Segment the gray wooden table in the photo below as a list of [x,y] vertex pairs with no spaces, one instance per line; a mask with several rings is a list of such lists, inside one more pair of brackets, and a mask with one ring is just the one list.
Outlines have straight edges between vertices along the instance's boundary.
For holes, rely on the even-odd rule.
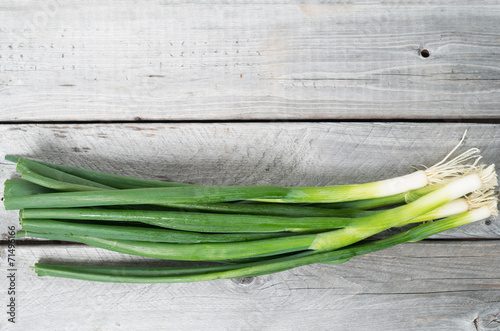
[[[475,5],[462,1],[400,3],[396,1],[189,1],[52,1],[46,2],[4,0],[0,6],[0,179],[16,178],[14,166],[2,159],[7,154],[148,178],[204,184],[260,184],[313,186],[371,181],[408,173],[410,166],[431,165],[443,157],[468,130],[462,149],[480,147],[486,162],[500,164],[500,2],[487,0]],[[0,264],[0,330],[500,330],[500,223],[498,217],[453,230],[418,243],[406,244],[355,259],[341,265],[312,265],[262,277],[188,284],[145,285],[88,283],[74,280],[38,278],[29,267],[39,259],[125,264],[137,261],[153,265],[159,261],[131,257],[85,246],[18,240],[15,255],[15,295],[7,294],[10,285],[5,240],[8,226],[18,227],[17,212],[0,210],[0,231],[3,237]],[[7,304],[13,295],[16,305],[16,324],[7,321]]]

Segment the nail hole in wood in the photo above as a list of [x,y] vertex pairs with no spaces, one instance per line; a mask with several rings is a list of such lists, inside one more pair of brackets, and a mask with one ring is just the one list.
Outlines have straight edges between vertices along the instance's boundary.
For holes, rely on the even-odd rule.
[[425,58],[429,57],[430,56],[430,52],[426,49],[422,49],[424,50],[421,50],[420,55]]
[[239,285],[247,285],[247,286],[253,283],[255,279],[255,277],[241,277],[243,278],[238,278],[232,279],[233,282]]

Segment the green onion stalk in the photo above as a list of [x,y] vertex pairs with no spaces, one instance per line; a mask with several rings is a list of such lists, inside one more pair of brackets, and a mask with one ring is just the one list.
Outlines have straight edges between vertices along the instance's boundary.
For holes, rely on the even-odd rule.
[[[142,209],[146,208],[150,210],[154,209],[158,210],[171,211],[196,212],[223,214],[265,215],[272,216],[295,217],[359,217],[375,213],[373,211],[354,209],[325,209],[303,206],[298,206],[282,204],[264,203],[244,203],[207,203],[203,204],[189,203],[171,203],[164,207],[149,205],[120,206],[117,208],[126,209]],[[12,179],[7,179],[4,184],[4,197],[8,199],[14,196],[24,196],[48,193],[56,193],[56,190],[35,184],[26,180]]]
[[64,241],[79,241],[70,237],[88,237],[99,238],[134,241],[157,242],[164,242],[181,244],[231,242],[237,242],[282,237],[292,235],[292,234],[281,232],[271,232],[255,233],[249,232],[227,233],[204,233],[171,229],[151,227],[146,227],[134,225],[112,225],[93,223],[83,223],[68,221],[61,221],[46,219],[23,219],[21,222],[22,231],[16,234],[16,238],[27,237],[38,238],[50,235],[60,235],[65,236]]
[[433,210],[465,195],[480,189],[483,185],[482,179],[487,178],[491,174],[484,173],[480,174],[472,174],[454,181],[441,188],[405,205],[391,209],[382,211],[373,215],[354,219],[350,225],[336,230],[311,234],[229,243],[172,244],[168,243],[129,241],[77,236],[70,236],[47,234],[36,234],[42,238],[76,241],[97,247],[108,249],[128,254],[167,259],[191,261],[212,261],[277,255],[293,252],[310,250],[318,252],[332,250],[347,246],[395,226],[400,226],[410,223],[413,218]]
[[[211,203],[245,200],[251,200],[286,203],[321,203],[342,202],[371,199],[399,194],[470,173],[476,166],[462,164],[462,162],[479,157],[478,149],[472,149],[452,160],[445,162],[447,158],[432,167],[402,176],[371,183],[317,187],[238,186],[202,186],[144,180],[131,177],[114,175],[64,166],[54,165],[21,158],[7,157],[8,160],[17,161],[17,169],[24,179],[45,187],[61,191],[73,191],[65,195],[56,192],[52,198],[60,202],[47,201],[49,194],[43,197],[31,196],[16,196],[4,200],[7,209],[20,209],[20,205],[25,204],[31,208],[47,203],[48,207],[59,208],[68,207],[71,201],[76,200],[81,201],[75,207],[98,205],[142,204]],[[91,200],[85,191],[95,191],[102,190],[102,192],[91,192],[101,203]],[[122,189],[114,192],[107,192],[111,188]]]
[[[63,209],[24,209],[20,211],[20,220],[23,230],[41,233],[77,234],[88,236],[112,239],[126,239],[121,235],[112,236],[110,231],[114,228],[117,233],[130,232],[129,227],[125,232],[124,227],[109,225],[117,222],[136,223],[141,223],[155,226],[154,231],[159,232],[162,228],[205,233],[228,233],[263,232],[267,233],[292,232],[296,233],[317,231],[323,232],[329,229],[338,229],[354,225],[356,221],[352,218],[318,217],[288,218],[282,217],[244,215],[225,215],[201,213],[137,210],[123,210],[67,208]],[[466,199],[462,198],[453,201],[410,220],[413,224],[446,217],[469,210],[469,204]],[[86,223],[73,223],[57,221],[56,220],[86,221]],[[85,228],[91,225],[96,228],[96,232]],[[101,232],[97,231],[99,227],[109,229]],[[132,237],[129,240],[139,240]],[[475,199],[480,201],[480,196]],[[151,232],[151,228],[145,230]],[[97,224],[104,221],[104,224]]]
[[[354,185],[345,185],[325,187],[307,187],[291,188],[271,186],[192,186],[157,188],[86,191],[52,193],[21,196],[4,196],[4,204],[6,209],[38,208],[56,208],[102,206],[148,204],[183,203],[187,202],[202,203],[211,203],[228,201],[243,200],[256,197],[266,197],[277,198],[291,202],[302,202],[343,201],[359,199],[359,194],[365,194],[368,199],[370,195],[393,194],[396,190],[392,185],[396,183],[400,183],[411,177],[414,178],[419,177],[427,183],[426,173],[422,171],[394,179],[379,182]],[[403,184],[397,187],[403,187],[403,191],[407,191],[409,186]]]
[[34,268],[38,276],[46,276],[68,278],[89,281],[125,283],[163,283],[196,282],[231,278],[250,277],[274,273],[314,263],[343,263],[354,257],[388,248],[406,242],[416,242],[443,231],[484,219],[492,215],[492,210],[485,205],[481,208],[432,222],[422,224],[405,232],[376,241],[359,243],[336,250],[318,253],[311,251],[301,252],[282,257],[254,262],[236,264],[195,267],[167,267],[157,268],[94,266],[68,265],[60,264],[36,263]]

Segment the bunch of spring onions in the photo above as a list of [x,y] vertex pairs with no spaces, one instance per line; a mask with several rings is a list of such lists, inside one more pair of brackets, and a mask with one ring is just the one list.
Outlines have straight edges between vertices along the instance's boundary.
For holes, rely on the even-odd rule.
[[[5,182],[4,203],[6,209],[19,209],[22,230],[16,236],[76,242],[127,254],[171,260],[208,262],[182,267],[145,268],[36,263],[34,267],[39,276],[52,276],[95,281],[144,283],[189,282],[263,275],[313,263],[343,263],[354,257],[390,247],[401,243],[418,241],[445,230],[481,220],[497,214],[497,199],[494,190],[498,180],[493,166],[478,165],[480,157],[478,149],[472,149],[451,160],[447,157],[436,165],[404,176],[371,183],[318,187],[236,186],[205,186],[147,180],[8,156],[6,159],[18,163],[16,168],[22,179],[10,179]],[[391,228],[409,225],[415,225],[404,232],[376,240],[364,240]]]

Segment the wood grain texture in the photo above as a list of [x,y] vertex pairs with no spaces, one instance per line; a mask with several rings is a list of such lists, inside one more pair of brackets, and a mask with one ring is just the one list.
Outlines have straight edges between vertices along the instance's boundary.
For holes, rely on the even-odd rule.
[[[500,7],[497,1],[485,1],[475,5],[467,5],[462,1],[449,1],[445,3],[345,1],[327,3],[317,0],[300,3],[293,1],[152,1],[139,6],[136,1],[79,1],[53,0],[42,4],[31,0],[19,1],[8,0],[0,5],[0,121],[26,121],[149,120],[299,119],[424,119],[499,118],[500,98],[499,33]],[[419,54],[424,48],[431,53],[426,59]]]
[[[0,123],[0,182],[16,176],[14,165],[2,160],[6,154],[148,178],[212,185],[327,185],[372,181],[408,173],[411,166],[430,165],[440,160],[469,130],[461,152],[471,147],[481,148],[486,163],[500,164],[500,135],[497,124],[365,123],[329,123],[285,122],[289,120],[328,119],[396,120],[415,119],[500,119],[500,2],[492,0],[472,4],[462,0],[436,1],[359,1],[223,0],[159,0],[143,3],[132,1],[5,0],[0,3]],[[37,261],[158,266],[172,262],[129,256],[81,245],[18,241],[15,256],[17,324],[7,323],[8,250],[0,245],[0,317],[0,330],[271,330],[500,330],[500,223],[498,217],[449,231],[423,242],[401,245],[335,266],[318,264],[260,277],[189,284],[109,284],[37,277],[29,267]],[[14,124],[39,122],[227,120],[279,120],[273,123],[69,124]],[[0,241],[6,238],[7,225],[17,225],[17,212],[0,209]],[[430,56],[420,55],[425,48]]]
[[[498,330],[500,309],[500,279],[497,271],[500,260],[500,243],[496,241],[452,242],[434,241],[423,243],[403,245],[355,259],[342,265],[312,265],[275,274],[251,278],[184,284],[118,284],[96,283],[36,276],[28,267],[38,260],[129,265],[166,265],[156,260],[132,257],[84,246],[19,246],[17,252],[17,302],[18,316],[16,326],[7,325],[4,318],[0,318],[0,328],[11,330],[206,330],[429,330]],[[1,253],[0,269],[6,268],[5,253]],[[0,289],[8,288],[4,275],[0,279]]]
[[[243,123],[221,124],[135,124],[127,125],[105,124],[73,125],[0,125],[0,159],[6,154],[29,157],[45,161],[146,178],[210,185],[254,185],[315,186],[366,182],[380,180],[409,173],[412,166],[431,165],[441,160],[460,140],[467,129],[467,137],[460,152],[472,147],[481,148],[484,162],[500,164],[500,133],[497,125],[483,124],[452,124],[356,123]],[[500,222],[495,218],[448,232],[439,238],[500,238]],[[15,177],[15,165],[5,161],[0,162],[0,180]],[[1,208],[0,218],[8,224],[18,224],[16,211],[6,211]],[[1,227],[0,233],[6,234],[6,227]]]

